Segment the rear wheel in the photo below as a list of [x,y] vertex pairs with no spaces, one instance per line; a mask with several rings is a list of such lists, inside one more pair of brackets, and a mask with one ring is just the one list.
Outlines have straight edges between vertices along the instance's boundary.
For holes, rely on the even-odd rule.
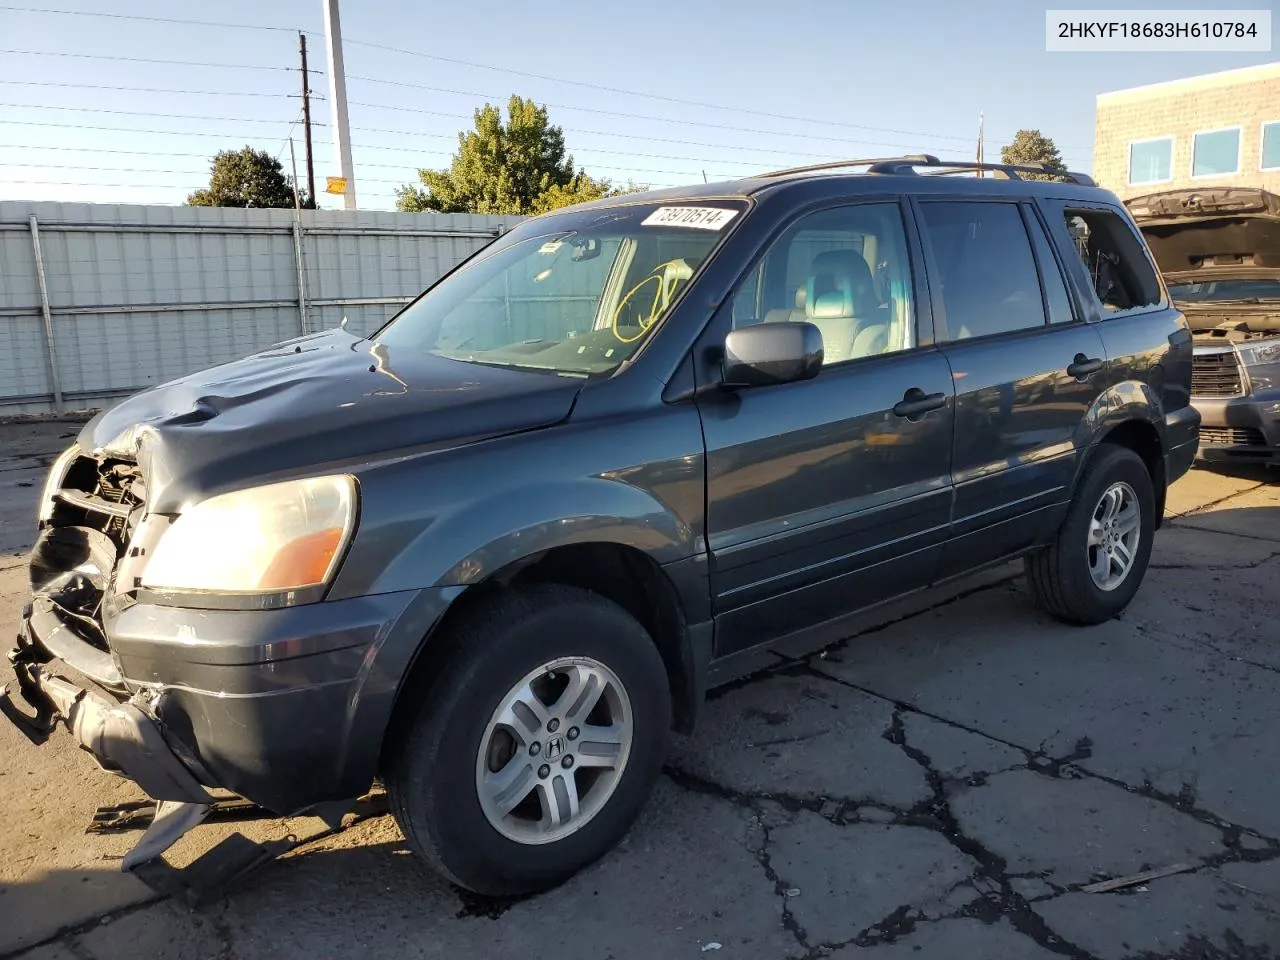
[[611,849],[629,829],[651,791],[664,757],[671,717],[670,694],[662,661],[650,637],[634,619],[612,602],[573,587],[542,585],[513,592],[466,616],[438,641],[452,648],[421,693],[421,703],[391,750],[387,781],[392,810],[412,848],[452,882],[480,893],[504,896],[552,888]]
[[1025,568],[1033,597],[1042,608],[1063,621],[1078,624],[1096,624],[1116,616],[1129,604],[1141,584],[1148,562],[1155,529],[1155,498],[1151,477],[1143,460],[1129,448],[1105,444],[1098,449],[1082,479],[1065,520],[1054,541],[1046,550],[1026,558]]

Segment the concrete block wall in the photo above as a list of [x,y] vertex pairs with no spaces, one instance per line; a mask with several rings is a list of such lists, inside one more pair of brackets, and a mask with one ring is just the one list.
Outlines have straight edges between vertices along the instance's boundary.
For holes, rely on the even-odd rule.
[[[1257,186],[1280,194],[1280,170],[1260,171],[1262,124],[1280,121],[1280,62],[1103,94],[1097,97],[1093,175],[1100,185],[1117,193],[1122,199],[1165,190],[1211,186]],[[1241,158],[1239,174],[1210,178],[1191,178],[1193,139],[1195,132],[1241,126]],[[1129,145],[1134,140],[1173,136],[1171,182],[1129,184]]]

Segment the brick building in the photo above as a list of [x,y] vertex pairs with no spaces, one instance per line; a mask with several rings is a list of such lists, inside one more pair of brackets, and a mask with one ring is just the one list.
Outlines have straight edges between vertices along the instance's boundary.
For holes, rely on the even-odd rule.
[[1098,183],[1125,199],[1152,192],[1209,185],[1261,187],[1280,194],[1280,62],[1100,94],[1097,98],[1093,174]]

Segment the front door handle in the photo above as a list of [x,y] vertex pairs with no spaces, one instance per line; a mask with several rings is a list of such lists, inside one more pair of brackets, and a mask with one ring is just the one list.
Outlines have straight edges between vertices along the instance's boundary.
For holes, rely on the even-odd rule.
[[1073,361],[1067,368],[1067,373],[1074,378],[1083,380],[1102,369],[1104,360],[1097,358],[1090,358],[1082,353],[1077,353]]
[[892,409],[894,415],[911,420],[917,419],[931,411],[945,406],[947,395],[941,392],[932,394],[925,394],[920,388],[914,387],[907,390],[902,400],[897,403]]

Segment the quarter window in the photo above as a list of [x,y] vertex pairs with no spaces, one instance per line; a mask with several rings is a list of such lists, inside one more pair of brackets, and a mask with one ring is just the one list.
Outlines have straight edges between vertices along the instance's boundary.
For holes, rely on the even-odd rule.
[[1194,136],[1193,146],[1192,177],[1204,177],[1237,174],[1240,168],[1240,128],[1232,128],[1221,130],[1198,133]]
[[1263,124],[1261,134],[1260,157],[1260,165],[1262,170],[1280,170],[1280,121]]
[[808,321],[818,327],[823,337],[824,366],[909,349],[916,344],[910,263],[900,207],[891,203],[867,203],[826,210],[803,217],[777,241],[741,283],[732,302],[734,327],[757,323]]
[[1163,300],[1159,281],[1142,244],[1136,235],[1118,215],[1098,210],[1067,210],[1065,216],[1067,229],[1088,275],[1091,287],[1104,311],[1115,312],[1157,305]]
[[1129,168],[1129,184],[1136,184],[1166,182],[1172,179],[1172,158],[1173,138],[1160,138],[1151,140],[1137,141],[1130,143]]
[[954,340],[1006,333],[1045,325],[1046,318],[1036,266],[1023,218],[1016,204],[980,202],[927,202],[922,204],[926,238],[938,276],[948,337]]

